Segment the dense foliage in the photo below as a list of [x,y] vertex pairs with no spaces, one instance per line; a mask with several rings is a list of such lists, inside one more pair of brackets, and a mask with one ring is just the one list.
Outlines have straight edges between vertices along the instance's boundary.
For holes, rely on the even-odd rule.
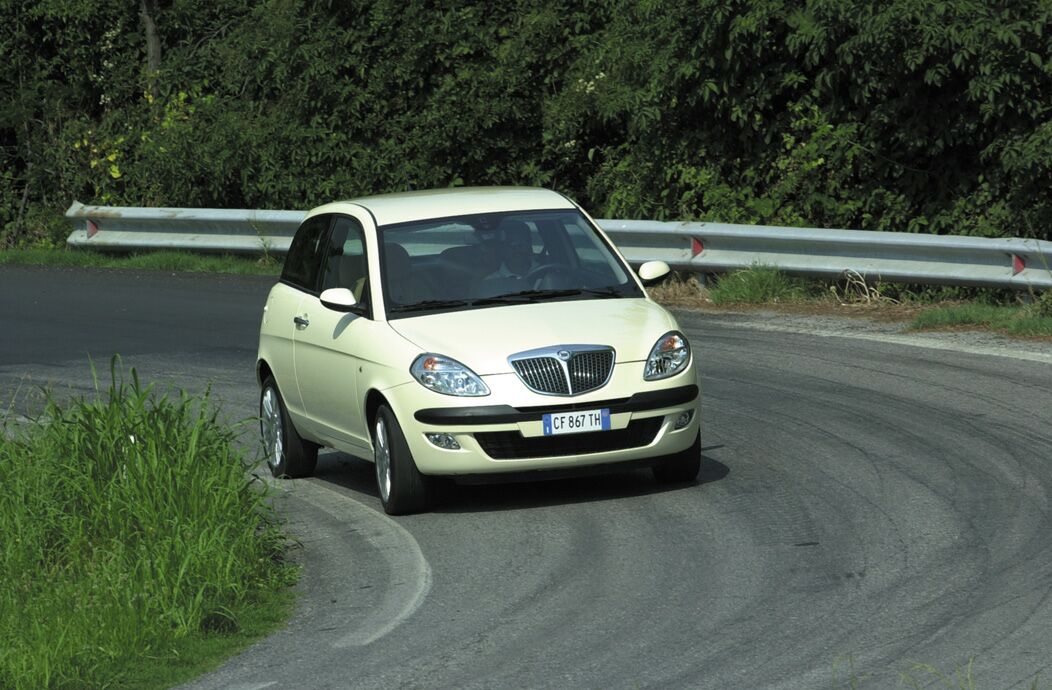
[[[604,217],[674,218],[1001,235],[1052,237],[1052,0],[807,0],[797,3],[774,0],[563,0],[426,3],[389,0],[219,0],[209,3],[174,0],[2,0],[0,41],[0,218],[7,244],[40,241],[41,233],[73,199],[104,204],[297,208],[364,193],[464,184],[539,184],[563,190]],[[147,26],[156,25],[157,69],[151,69]]]

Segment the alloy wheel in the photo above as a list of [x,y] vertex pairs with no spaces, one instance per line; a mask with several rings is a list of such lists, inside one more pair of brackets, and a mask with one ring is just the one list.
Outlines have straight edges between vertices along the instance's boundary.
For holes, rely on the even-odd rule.
[[386,425],[382,417],[378,417],[375,426],[374,451],[375,465],[378,488],[382,499],[385,503],[389,498],[391,489],[391,462],[389,442]]
[[283,439],[282,418],[279,399],[276,390],[268,386],[263,393],[261,401],[261,432],[267,463],[273,468],[279,466],[284,455]]

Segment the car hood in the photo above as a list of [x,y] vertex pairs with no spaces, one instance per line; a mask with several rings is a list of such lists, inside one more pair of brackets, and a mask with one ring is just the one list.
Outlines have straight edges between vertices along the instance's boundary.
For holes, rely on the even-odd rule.
[[670,330],[678,328],[675,319],[662,307],[651,301],[641,299],[597,299],[500,306],[398,319],[388,322],[395,331],[425,351],[449,356],[461,362],[480,375],[513,372],[507,358],[511,354],[542,347],[577,344],[606,345],[614,348],[617,362],[645,360],[659,337]]

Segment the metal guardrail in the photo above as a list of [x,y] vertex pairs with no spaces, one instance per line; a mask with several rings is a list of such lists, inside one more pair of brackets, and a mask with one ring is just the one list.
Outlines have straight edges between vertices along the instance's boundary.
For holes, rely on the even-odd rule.
[[737,225],[720,223],[599,220],[600,224],[630,261],[663,259],[675,268],[703,272],[720,272],[758,265],[769,265],[794,274],[834,278],[850,270],[873,281],[1023,288],[1052,288],[1052,241],[1014,238],[993,238],[889,232]]
[[[599,224],[631,263],[660,259],[677,269],[709,274],[765,264],[795,274],[833,278],[850,271],[875,281],[1043,289],[1052,287],[1052,241],[1014,238],[1001,239],[889,232],[737,225],[720,223],[640,221],[598,219]],[[67,241],[70,246],[104,250],[171,249],[233,253],[285,253],[305,211],[194,209],[85,206],[75,201],[66,213],[75,228]]]
[[87,206],[75,201],[64,215],[73,223],[73,231],[67,239],[67,244],[73,247],[112,251],[157,250],[163,249],[201,251],[215,253],[286,253],[298,226],[306,215],[305,211],[268,210]]

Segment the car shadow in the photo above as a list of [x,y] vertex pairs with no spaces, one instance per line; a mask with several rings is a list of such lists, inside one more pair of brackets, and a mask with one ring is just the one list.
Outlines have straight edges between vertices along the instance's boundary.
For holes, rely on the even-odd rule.
[[373,463],[339,451],[324,451],[318,454],[318,462],[313,476],[317,479],[375,498],[379,500]]
[[[434,503],[429,512],[444,513],[491,512],[613,500],[688,490],[723,479],[730,474],[730,468],[714,458],[703,454],[698,478],[694,482],[674,484],[657,483],[647,469],[638,469],[579,477],[528,480],[504,483],[464,484],[448,481],[439,483]],[[343,488],[379,500],[372,463],[341,452],[331,452],[320,455],[315,477]]]

